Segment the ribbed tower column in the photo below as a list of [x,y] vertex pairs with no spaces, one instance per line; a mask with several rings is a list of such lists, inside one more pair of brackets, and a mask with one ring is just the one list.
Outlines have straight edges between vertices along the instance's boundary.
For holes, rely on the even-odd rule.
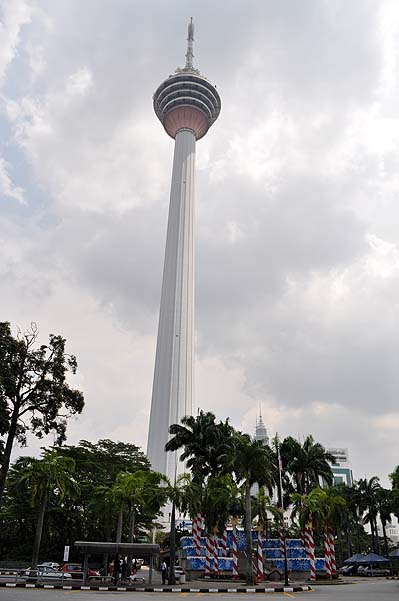
[[173,483],[177,473],[184,471],[175,454],[165,452],[165,445],[169,438],[169,425],[181,422],[182,416],[193,414],[194,332],[194,199],[195,155],[196,141],[205,135],[220,113],[221,102],[217,90],[193,65],[194,26],[191,19],[188,29],[188,41],[185,67],[176,71],[158,86],[153,98],[155,112],[169,136],[175,139],[174,158],[160,312],[152,397],[147,452],[153,469],[166,474]]
[[173,483],[176,473],[177,458],[175,453],[165,453],[164,448],[167,441],[167,429],[170,424],[179,422],[184,415],[191,415],[193,410],[194,308],[194,243],[195,137],[193,130],[181,129],[176,133],[170,200],[158,333],[150,421],[150,426],[147,452],[154,469],[166,473]]

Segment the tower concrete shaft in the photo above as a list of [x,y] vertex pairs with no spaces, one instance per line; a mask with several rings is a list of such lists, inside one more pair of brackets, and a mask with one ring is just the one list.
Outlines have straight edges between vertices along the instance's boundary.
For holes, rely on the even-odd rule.
[[188,42],[185,67],[177,70],[158,86],[153,98],[154,109],[165,130],[175,141],[174,158],[162,290],[147,451],[153,469],[166,474],[173,483],[182,466],[178,462],[176,454],[166,453],[164,449],[169,437],[169,425],[181,422],[182,416],[193,414],[194,344],[194,203],[195,153],[196,141],[205,135],[220,113],[220,98],[216,89],[193,65],[194,26],[191,19],[188,30]]
[[195,136],[192,130],[182,129],[176,134],[171,189],[159,322],[147,453],[154,469],[163,473],[173,482],[177,473],[177,453],[165,453],[164,448],[168,438],[168,426],[174,423],[179,423],[182,417],[193,414],[194,329],[194,222]]

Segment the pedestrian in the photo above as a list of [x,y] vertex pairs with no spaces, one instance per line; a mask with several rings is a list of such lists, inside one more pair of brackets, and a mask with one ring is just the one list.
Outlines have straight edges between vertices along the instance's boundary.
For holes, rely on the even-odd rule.
[[128,566],[125,558],[124,558],[121,565],[121,578],[122,582],[124,582],[126,578],[127,572],[127,568]]
[[114,579],[116,585],[118,583],[121,570],[121,566],[120,562],[118,558],[117,557],[114,561],[114,571],[113,569],[114,575]]
[[164,559],[161,564],[162,583],[165,585],[168,578],[168,567]]

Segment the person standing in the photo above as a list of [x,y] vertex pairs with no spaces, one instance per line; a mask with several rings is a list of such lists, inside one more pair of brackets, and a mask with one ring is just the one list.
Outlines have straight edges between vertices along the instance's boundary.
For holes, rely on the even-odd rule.
[[124,557],[121,566],[121,579],[122,583],[124,583],[127,573],[127,569],[128,565],[125,558]]
[[168,575],[168,568],[166,563],[164,559],[161,564],[162,583],[163,583],[165,586]]

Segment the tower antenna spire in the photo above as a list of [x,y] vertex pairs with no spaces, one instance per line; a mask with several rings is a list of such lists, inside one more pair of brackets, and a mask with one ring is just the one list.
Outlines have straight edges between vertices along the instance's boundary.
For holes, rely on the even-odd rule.
[[192,16],[188,25],[187,49],[186,58],[186,63],[185,68],[188,69],[193,69],[193,60],[194,56],[193,52],[194,32],[194,26]]

